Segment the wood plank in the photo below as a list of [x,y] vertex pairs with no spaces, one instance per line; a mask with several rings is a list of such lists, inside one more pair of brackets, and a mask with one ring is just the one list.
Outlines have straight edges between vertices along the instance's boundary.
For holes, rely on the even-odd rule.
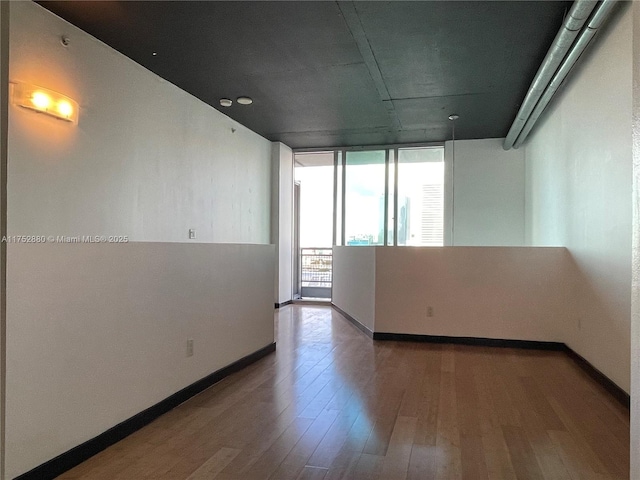
[[524,431],[520,427],[504,426],[502,428],[506,444],[510,454],[512,464],[518,480],[538,480],[544,478],[536,457]]
[[417,417],[406,417],[398,416],[391,437],[388,450],[383,462],[381,477],[386,480],[402,480],[406,479],[411,455],[412,445],[417,422]]
[[477,409],[480,402],[475,380],[474,367],[479,362],[480,351],[467,349],[463,349],[457,353],[455,375],[457,425],[459,430],[461,473],[463,479],[489,480],[483,447],[481,422]]
[[472,368],[474,375],[474,382],[478,397],[478,402],[474,409],[479,419],[479,426],[488,478],[492,479],[497,478],[507,480],[514,480],[516,476],[502,432],[500,418],[493,400],[494,390],[496,386],[490,367],[491,349],[479,349],[480,355]]
[[[436,446],[439,452],[436,475],[436,479],[441,479],[445,480],[462,478],[461,454],[460,449],[460,441],[457,423],[457,407],[455,385],[455,373],[448,370],[442,372],[438,413]],[[452,368],[452,362],[447,362],[447,368]]]
[[297,478],[297,480],[323,480],[326,476],[328,472],[328,469],[319,467],[305,466],[301,473]]
[[407,472],[407,480],[419,480],[435,478],[437,474],[438,454],[437,448],[433,445],[422,445],[414,443],[412,446],[408,469]]
[[269,451],[254,464],[249,472],[257,476],[255,478],[271,478],[279,480],[284,480],[290,478],[296,478],[297,474],[293,476],[294,473],[299,472],[306,466],[309,459],[330,428],[337,418],[338,412],[334,411],[324,411],[315,419],[309,428],[294,446],[287,451],[286,449],[279,449],[274,452]]
[[384,458],[380,456],[362,453],[352,473],[353,477],[349,477],[349,480],[375,480],[379,479]]
[[240,450],[226,447],[222,447],[222,448],[188,477],[187,480],[209,480],[217,475],[237,456]]

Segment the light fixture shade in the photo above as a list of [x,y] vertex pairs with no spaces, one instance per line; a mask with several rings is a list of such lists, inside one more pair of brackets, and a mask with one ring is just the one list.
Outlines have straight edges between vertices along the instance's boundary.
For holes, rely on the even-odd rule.
[[254,102],[253,101],[250,97],[243,96],[236,98],[237,103],[243,105],[250,105]]
[[48,89],[23,83],[17,83],[13,85],[13,103],[21,107],[29,109],[52,116],[56,118],[77,124],[78,123],[79,109],[78,103],[72,99],[61,94]]

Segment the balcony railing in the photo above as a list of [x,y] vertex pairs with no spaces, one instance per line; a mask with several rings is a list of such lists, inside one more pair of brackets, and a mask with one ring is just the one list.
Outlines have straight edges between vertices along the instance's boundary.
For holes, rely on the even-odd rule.
[[303,297],[330,298],[331,294],[332,278],[332,248],[301,248],[301,284]]

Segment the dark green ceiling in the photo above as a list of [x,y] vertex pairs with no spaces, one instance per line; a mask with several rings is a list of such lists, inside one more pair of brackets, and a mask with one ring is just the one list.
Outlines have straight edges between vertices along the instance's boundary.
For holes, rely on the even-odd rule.
[[[280,141],[294,148],[442,141],[451,137],[449,113],[459,113],[456,138],[485,138],[505,136],[530,83],[572,2],[538,1],[413,1],[409,2],[217,1],[117,1],[111,2],[57,1],[39,3],[142,65],[267,138]],[[253,106],[219,107],[219,98],[234,98],[244,95],[254,98]]]

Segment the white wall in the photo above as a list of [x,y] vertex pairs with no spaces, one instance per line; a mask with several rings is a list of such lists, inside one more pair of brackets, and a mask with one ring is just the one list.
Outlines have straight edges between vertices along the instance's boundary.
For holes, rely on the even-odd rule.
[[[573,317],[573,274],[569,255],[564,248],[455,247],[437,248],[385,247],[376,249],[375,318],[375,331],[379,332],[563,342],[563,323]],[[427,306],[433,307],[433,317],[427,317]]]
[[[0,1],[0,237],[6,236],[6,183],[7,139],[8,89],[9,49],[9,1]],[[5,410],[5,378],[6,368],[5,364],[6,350],[6,244],[2,243],[0,247],[0,479],[4,478]]]
[[[128,234],[133,241],[188,241],[188,230],[195,227],[198,241],[225,243],[270,243],[270,207],[271,143],[72,26],[32,2],[15,2],[11,11],[11,51],[10,80],[32,83],[66,94],[81,103],[78,127],[16,106],[10,107],[9,178],[9,230],[11,234],[39,235],[43,232],[64,235]],[[58,40],[63,33],[69,36],[71,43],[66,49]]]
[[293,179],[294,171],[293,152],[289,147],[279,142],[274,142],[272,146],[272,206],[271,210],[272,218],[272,241],[277,247],[276,279],[275,284],[276,292],[275,303],[285,303],[293,298],[292,272],[293,254]]
[[632,171],[631,138],[632,72],[631,9],[621,4],[619,11],[598,37],[579,67],[574,70],[565,88],[554,101],[525,145],[527,178],[526,225],[528,243],[532,245],[566,245],[574,260],[580,278],[578,322],[570,326],[566,343],[625,390],[629,392],[630,377],[631,225]]
[[640,474],[640,6],[639,2],[634,2],[632,8],[632,73],[633,77],[632,106],[633,181],[632,196],[633,200],[632,281],[631,336],[631,390],[630,461],[630,480],[640,480]]
[[375,247],[347,247],[333,246],[333,270],[332,303],[350,315],[371,331],[374,332],[375,306],[375,290],[376,274]]
[[[453,215],[453,219],[449,221],[446,244],[458,246],[524,246],[524,199],[525,185],[524,152],[520,150],[505,151],[502,147],[502,139],[483,139],[455,141],[455,164],[452,169],[452,142],[445,142],[445,159],[447,170],[447,182],[449,194],[445,208],[449,218]],[[451,185],[451,175],[453,171],[454,185]]]
[[[37,84],[71,96],[81,104],[78,127],[12,105],[9,110],[8,170],[8,226],[10,235],[126,235],[135,243],[123,244],[12,244],[8,246],[7,348],[7,477],[11,478],[96,435],[206,375],[272,342],[273,314],[274,247],[270,243],[271,143],[182,91],[31,2],[12,2],[10,16],[10,80]],[[195,339],[195,356],[186,358],[186,338]],[[197,239],[188,243],[188,228],[197,229]],[[72,43],[67,49],[58,40],[65,33]]]
[[[7,408],[7,477],[12,478],[99,434],[205,376],[273,342],[273,245],[156,243],[12,245],[8,247],[9,280],[8,289]],[[186,339],[194,339],[194,355],[187,358]]]
[[[454,247],[432,248],[396,247],[334,247],[334,271],[333,303],[374,332],[565,342],[566,322],[575,321],[576,304],[573,299],[577,276],[574,263],[565,248],[491,247]],[[433,307],[433,316],[428,318],[427,307]]]

